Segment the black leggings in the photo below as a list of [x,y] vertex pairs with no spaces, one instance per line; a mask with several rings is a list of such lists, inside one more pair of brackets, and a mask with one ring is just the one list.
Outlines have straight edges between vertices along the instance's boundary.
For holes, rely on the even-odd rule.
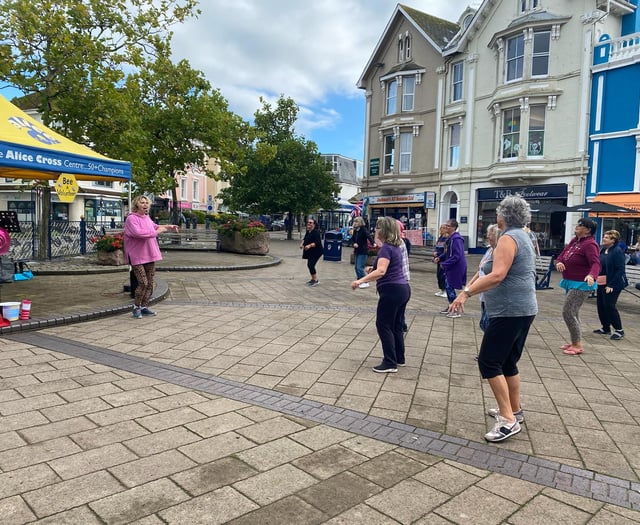
[[311,255],[307,260],[307,266],[311,275],[316,275],[316,265],[318,261],[320,258],[320,256],[311,257]]
[[615,330],[622,330],[622,325],[619,313],[616,307],[617,300],[622,290],[614,290],[610,293],[605,293],[605,286],[598,286],[597,295],[597,309],[602,328],[606,331],[608,331],[612,328]]

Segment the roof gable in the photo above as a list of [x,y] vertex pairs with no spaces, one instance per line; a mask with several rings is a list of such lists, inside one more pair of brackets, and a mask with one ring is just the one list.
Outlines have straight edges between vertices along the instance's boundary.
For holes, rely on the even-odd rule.
[[436,17],[398,3],[395,9],[379,39],[377,44],[357,83],[358,88],[364,88],[364,80],[371,68],[376,66],[379,61],[380,52],[384,43],[388,38],[391,29],[400,16],[402,17],[415,27],[417,31],[436,51],[440,55],[450,40],[459,32],[459,28],[458,24]]

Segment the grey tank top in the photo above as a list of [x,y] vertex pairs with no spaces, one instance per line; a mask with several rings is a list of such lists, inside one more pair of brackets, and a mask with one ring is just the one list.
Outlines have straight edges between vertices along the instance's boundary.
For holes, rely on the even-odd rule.
[[483,293],[488,317],[519,317],[536,315],[538,311],[535,284],[535,253],[531,240],[523,228],[508,228],[501,235],[509,235],[517,243],[517,251],[512,264],[504,280],[496,287]]

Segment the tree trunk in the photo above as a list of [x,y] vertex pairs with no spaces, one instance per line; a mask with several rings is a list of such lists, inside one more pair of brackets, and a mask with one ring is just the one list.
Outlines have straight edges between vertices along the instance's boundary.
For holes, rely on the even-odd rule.
[[180,210],[178,206],[177,191],[177,186],[174,186],[172,189],[173,208],[171,212],[171,223],[177,225],[179,224],[179,216]]

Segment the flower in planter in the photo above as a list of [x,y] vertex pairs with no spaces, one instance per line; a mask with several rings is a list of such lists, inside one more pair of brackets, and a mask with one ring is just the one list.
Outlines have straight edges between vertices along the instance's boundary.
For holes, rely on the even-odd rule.
[[253,238],[259,233],[268,231],[262,222],[255,220],[251,221],[246,219],[232,218],[221,224],[220,223],[219,229],[220,233],[229,237],[233,236],[235,232],[239,232],[244,238]]
[[109,252],[113,252],[118,250],[122,250],[124,246],[123,234],[119,233],[120,234],[114,234],[112,235],[108,234],[96,237],[90,239],[90,242],[94,243],[96,247],[97,251]]

